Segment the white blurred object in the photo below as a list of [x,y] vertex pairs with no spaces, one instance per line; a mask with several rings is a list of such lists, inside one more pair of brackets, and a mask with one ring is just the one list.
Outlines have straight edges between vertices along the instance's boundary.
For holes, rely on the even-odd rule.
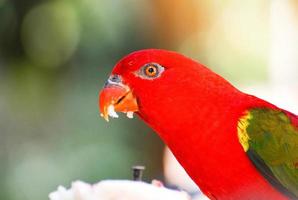
[[272,0],[270,17],[271,37],[270,67],[270,77],[274,85],[298,85],[297,81],[298,77],[298,27],[297,10],[294,5],[294,1],[288,0],[277,0],[273,1]]
[[298,20],[295,6],[293,6],[294,1],[286,0],[276,0],[271,3],[270,17],[271,39],[271,50],[269,56],[269,80],[267,84],[261,85],[254,85],[246,86],[240,89],[250,94],[253,94],[274,104],[295,114],[298,114]]
[[73,182],[70,189],[67,189],[60,185],[57,190],[49,194],[50,200],[163,200],[167,199],[176,200],[191,200],[190,196],[186,192],[182,191],[171,190],[163,187],[162,183],[158,181],[154,181],[150,184],[143,182],[138,181],[120,180],[105,180],[93,185],[80,181]]
[[194,196],[193,200],[208,200],[208,198],[201,193],[198,187],[192,180],[188,175],[184,169],[179,163],[168,147],[165,148],[164,157],[164,172],[165,178],[168,183],[172,185],[174,185],[190,193],[196,193],[195,198]]
[[179,187],[187,191],[191,192],[199,190],[199,188],[197,186],[188,175],[182,166],[181,166],[172,153],[169,149],[170,148],[166,147],[164,153],[164,174],[166,181],[172,185],[178,186]]
[[298,27],[297,10],[294,5],[294,1],[286,0],[276,0],[272,1],[271,8],[270,22],[271,30],[271,41],[270,64],[269,74],[272,87],[267,89],[272,92],[268,95],[268,99],[273,100],[271,101],[281,107],[298,114]]

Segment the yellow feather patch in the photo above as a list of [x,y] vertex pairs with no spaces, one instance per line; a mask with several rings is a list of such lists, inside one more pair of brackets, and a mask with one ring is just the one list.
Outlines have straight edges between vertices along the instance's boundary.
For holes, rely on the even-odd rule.
[[249,142],[248,142],[250,139],[247,132],[247,128],[249,125],[249,121],[252,117],[253,116],[249,113],[251,112],[247,112],[246,114],[239,119],[237,129],[238,137],[239,141],[243,148],[245,152],[247,152],[249,148]]

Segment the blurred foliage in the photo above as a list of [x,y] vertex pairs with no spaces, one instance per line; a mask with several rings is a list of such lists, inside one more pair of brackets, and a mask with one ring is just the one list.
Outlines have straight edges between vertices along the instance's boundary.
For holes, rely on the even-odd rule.
[[28,199],[32,200],[46,199],[48,193],[52,191],[60,184],[69,185],[71,181],[78,179],[93,182],[103,179],[114,179],[131,178],[131,166],[135,164],[142,164],[147,166],[145,177],[149,180],[156,177],[161,177],[162,153],[162,144],[155,134],[138,120],[121,119],[106,123],[99,116],[97,105],[98,92],[103,84],[115,62],[124,55],[133,50],[146,47],[146,42],[138,33],[138,28],[135,24],[134,7],[129,7],[122,1],[99,1],[95,0],[87,1],[32,1],[0,1],[0,39],[1,43],[0,76],[0,125],[1,129],[0,138],[0,199]]
[[60,184],[67,185],[72,181],[78,179],[91,182],[111,178],[130,178],[131,174],[130,167],[135,164],[144,164],[147,168],[145,175],[146,179],[162,178],[162,143],[156,135],[139,120],[129,120],[124,117],[120,120],[113,120],[109,123],[104,122],[99,116],[97,105],[98,93],[114,64],[124,55],[135,50],[145,48],[162,48],[176,50],[198,59],[207,65],[217,67],[212,68],[235,82],[265,81],[266,77],[266,53],[268,45],[266,12],[268,12],[268,2],[257,0],[241,2],[229,0],[224,3],[217,1],[184,1],[176,0],[171,2],[154,0],[47,0],[0,0],[0,178],[0,199],[13,200],[38,200],[43,199]]

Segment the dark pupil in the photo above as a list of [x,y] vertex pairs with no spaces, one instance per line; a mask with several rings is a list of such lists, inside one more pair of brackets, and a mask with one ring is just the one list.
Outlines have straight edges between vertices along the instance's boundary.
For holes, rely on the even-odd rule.
[[154,73],[155,71],[156,70],[152,67],[149,67],[148,72],[150,73]]

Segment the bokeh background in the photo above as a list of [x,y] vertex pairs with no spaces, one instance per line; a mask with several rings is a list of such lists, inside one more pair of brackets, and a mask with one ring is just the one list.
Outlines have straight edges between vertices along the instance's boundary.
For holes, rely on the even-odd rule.
[[[73,181],[78,179],[93,183],[103,179],[131,179],[131,165],[141,164],[146,166],[145,179],[149,181],[154,178],[164,180],[163,152],[164,146],[158,137],[138,119],[130,120],[124,117],[107,123],[99,117],[97,105],[98,93],[114,64],[123,56],[135,50],[146,48],[161,48],[177,51],[196,59],[205,64],[240,88],[271,101],[298,114],[298,4],[296,0],[249,0],[245,1],[231,0],[222,1],[214,0],[76,0],[0,0],[0,200],[34,200],[47,199],[47,195],[61,184],[67,186]],[[168,181],[171,182],[171,174],[167,173]]]

